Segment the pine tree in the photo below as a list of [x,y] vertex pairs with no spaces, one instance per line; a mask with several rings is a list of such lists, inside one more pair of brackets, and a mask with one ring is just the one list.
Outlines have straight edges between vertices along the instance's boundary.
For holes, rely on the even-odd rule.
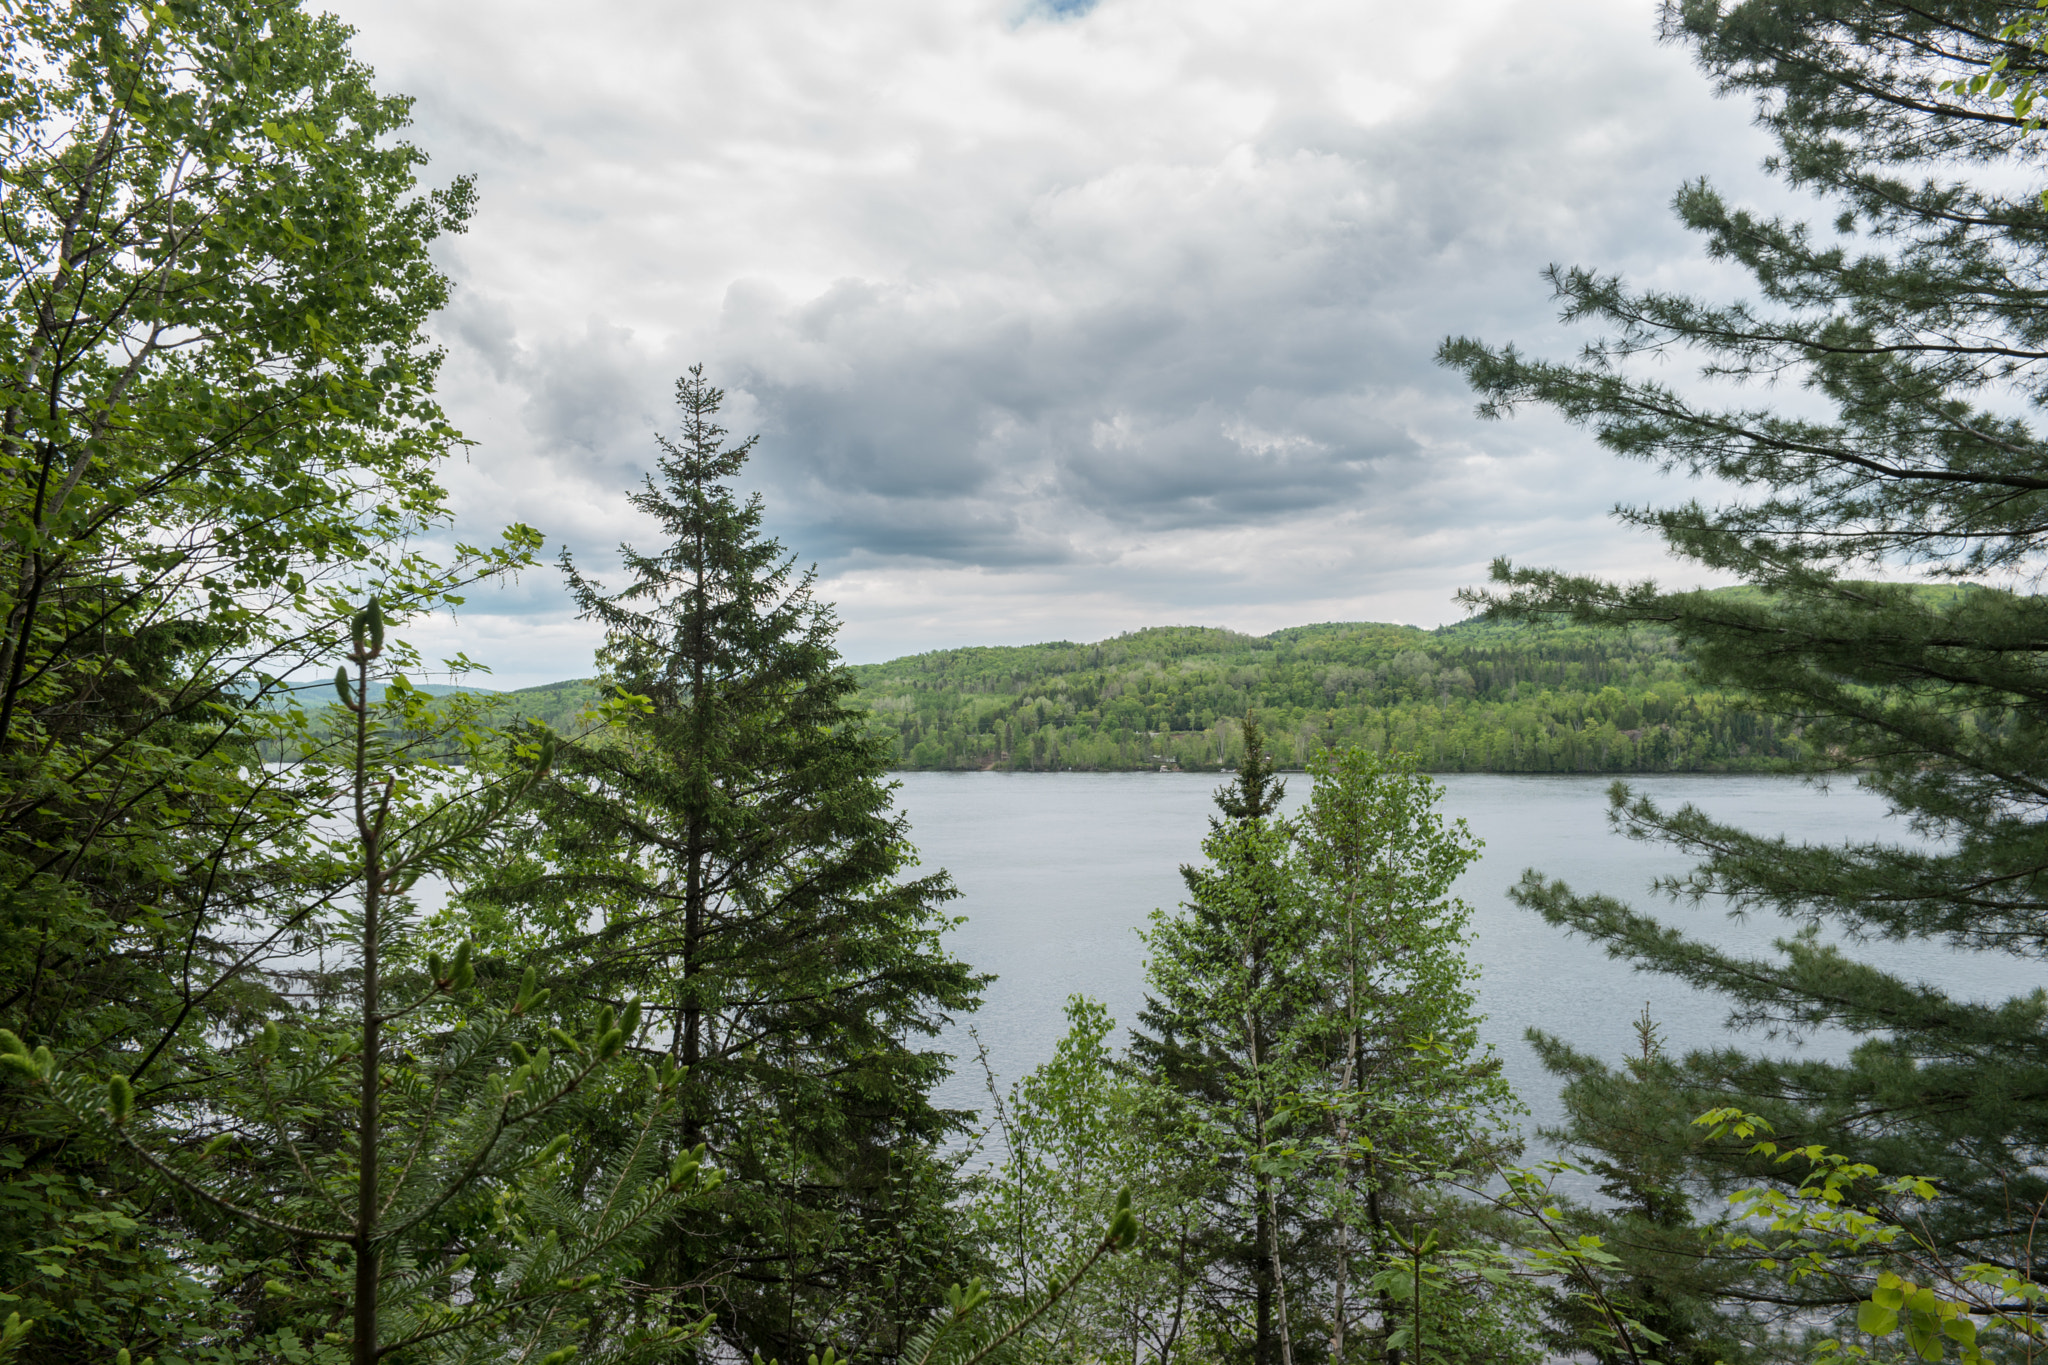
[[[1990,94],[1956,93],[2002,58],[2038,67],[2039,56],[1998,36],[2031,6],[1958,0],[1689,0],[1664,6],[1665,36],[1688,44],[1722,91],[1750,95],[1779,147],[1768,167],[1826,202],[1833,222],[1819,227],[1738,209],[1703,182],[1682,188],[1675,208],[1715,256],[1749,271],[1759,299],[1730,305],[1639,289],[1585,268],[1550,272],[1567,319],[1610,328],[1577,363],[1542,362],[1466,339],[1446,342],[1440,358],[1465,372],[1493,417],[1536,402],[1588,427],[1612,453],[1738,486],[1739,500],[1622,510],[1626,522],[1656,531],[1679,558],[1753,586],[1751,594],[1671,592],[1496,564],[1496,590],[1475,598],[1497,617],[1669,626],[1710,685],[1746,691],[1755,710],[1801,727],[1818,771],[1854,773],[1933,844],[1872,835],[1848,846],[1809,846],[1616,792],[1615,823],[1701,859],[1663,888],[1681,901],[1780,916],[1792,930],[1772,955],[1725,952],[1628,905],[1528,874],[1516,895],[1522,904],[1632,962],[1722,995],[1741,1023],[1793,1031],[1839,1027],[1858,1041],[1847,1061],[1789,1060],[1733,1049],[1692,1052],[1670,1063],[1678,1107],[1735,1102],[1765,1114],[1781,1136],[1933,1179],[1947,1195],[1928,1214],[1928,1233],[1957,1258],[2023,1265],[2030,1214],[2048,1201],[2048,1005],[2037,995],[1994,1001],[1960,998],[1857,957],[1855,941],[1868,937],[2039,960],[2048,954],[2048,666],[2048,605],[2033,588],[2048,492],[2048,450],[2027,411],[2048,396],[2048,308],[2043,308],[2048,216],[2026,176],[2038,152],[2020,118]],[[1719,1177],[1796,1183],[1796,1173],[1673,1139],[1687,1187],[1697,1194]],[[1630,1126],[1611,1085],[1586,1086],[1590,1065],[1554,1049],[1589,1141]],[[1755,380],[1797,380],[1808,396],[1796,411],[1724,390]],[[1642,357],[1698,355],[1705,383],[1679,387],[1645,373]],[[1820,1305],[1849,1301],[1816,1279],[1803,1292]],[[1862,581],[1912,567],[1935,583]]]
[[731,443],[715,420],[724,396],[695,367],[675,389],[683,423],[631,504],[658,522],[666,544],[651,553],[623,547],[627,585],[613,592],[562,559],[583,615],[604,626],[603,683],[626,700],[616,729],[564,752],[530,826],[506,849],[506,870],[475,912],[497,926],[493,943],[530,945],[568,998],[614,1000],[638,994],[660,1027],[658,1045],[687,1076],[675,1146],[708,1143],[728,1177],[717,1202],[679,1221],[648,1266],[655,1282],[695,1286],[733,1348],[791,1361],[824,1340],[865,1352],[892,1353],[955,1268],[949,1169],[939,1146],[961,1121],[929,1101],[948,1059],[915,1043],[975,1004],[981,979],[943,951],[941,906],[956,894],[944,872],[916,877],[906,822],[890,810],[889,745],[870,734],[834,645],[836,619],[780,545],[761,533],[762,503],[732,490],[754,442]]

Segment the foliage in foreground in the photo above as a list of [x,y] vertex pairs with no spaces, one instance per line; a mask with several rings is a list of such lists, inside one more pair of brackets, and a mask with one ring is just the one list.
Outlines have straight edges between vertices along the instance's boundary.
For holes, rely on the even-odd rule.
[[[1489,417],[1537,404],[1588,428],[1610,453],[1721,482],[1728,499],[1622,510],[1686,563],[1745,582],[1751,594],[1675,592],[1499,563],[1493,588],[1471,598],[1495,620],[1670,631],[1708,686],[1732,690],[1801,732],[1818,758],[1856,772],[1919,836],[1910,844],[1879,831],[1840,846],[1807,845],[1615,791],[1613,823],[1699,860],[1660,888],[1676,902],[1779,917],[1787,930],[1770,953],[1725,952],[1626,903],[1527,873],[1515,899],[1617,956],[1724,998],[1737,1022],[1781,1035],[1841,1029],[1854,1043],[1841,1061],[1735,1047],[1656,1057],[1624,1074],[1543,1038],[1546,1061],[1567,1078],[1568,1142],[1615,1171],[1625,1208],[1590,1215],[1693,1361],[1740,1337],[1760,1351],[1792,1353],[1813,1323],[1854,1307],[1846,1288],[1818,1275],[1775,1289],[1719,1279],[1677,1226],[1689,1204],[1753,1182],[1796,1190],[1799,1174],[1747,1151],[1686,1140],[1686,1116],[1731,1105],[1765,1118],[1786,1143],[1929,1179],[1945,1196],[1918,1215],[1927,1244],[1952,1262],[2031,1266],[2029,1211],[2048,1196],[2048,1004],[2039,993],[1992,1001],[1952,994],[1863,957],[1858,945],[1873,938],[2039,962],[2048,957],[2048,667],[2048,601],[2037,592],[2048,462],[2034,415],[2048,393],[2048,320],[2038,284],[2048,237],[2028,120],[1974,77],[2040,61],[2004,33],[2034,6],[1976,0],[1682,0],[1663,8],[1665,36],[1688,46],[1723,91],[1752,99],[1778,147],[1770,169],[1823,201],[1831,222],[1815,225],[1744,210],[1703,182],[1684,186],[1674,206],[1715,257],[1749,273],[1755,297],[1731,303],[1669,294],[1578,266],[1549,272],[1566,320],[1602,329],[1575,361],[1547,361],[1466,338],[1445,342],[1440,358],[1471,381]],[[1979,583],[1947,594],[1870,579],[1913,568],[1935,583]],[[1701,382],[1674,383],[1664,360],[1696,358]],[[1762,381],[1803,386],[1799,404],[1771,402]]]
[[1059,1316],[1045,1347],[1054,1357],[1106,1356],[1139,1345],[1151,1356],[1286,1365],[1308,1361],[1416,1359],[1534,1361],[1538,1293],[1504,1246],[1513,1228],[1462,1189],[1481,1183],[1512,1150],[1513,1101],[1477,1036],[1462,942],[1466,910],[1447,890],[1476,849],[1466,833],[1431,810],[1439,791],[1411,765],[1358,750],[1317,756],[1311,797],[1297,821],[1277,816],[1279,789],[1253,723],[1245,768],[1221,791],[1203,866],[1184,869],[1190,896],[1178,915],[1158,917],[1150,937],[1149,1000],[1129,1047],[1119,1055],[1107,1043],[1113,1024],[1097,1004],[1075,999],[1056,1057],[1017,1086],[1001,1109],[1006,1161],[985,1179],[976,1207],[1007,1293],[1026,1295],[1078,1235],[1083,1213],[1113,1188],[1128,1188],[1151,1233],[1145,1246],[1080,1291]]

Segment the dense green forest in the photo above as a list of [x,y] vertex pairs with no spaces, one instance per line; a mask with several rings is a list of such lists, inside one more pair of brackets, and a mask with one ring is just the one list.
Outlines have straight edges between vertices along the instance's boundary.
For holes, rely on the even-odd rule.
[[1648,627],[1626,632],[1472,621],[1435,631],[1373,623],[1320,623],[1256,637],[1219,629],[1155,627],[1096,643],[946,650],[853,669],[876,726],[895,740],[898,766],[918,769],[1131,770],[1168,765],[1197,771],[1233,767],[1242,754],[1242,720],[1256,710],[1279,763],[1296,768],[1323,745],[1416,753],[1428,771],[1557,772],[1758,771],[1781,767],[1801,753],[1796,724],[1759,714],[1688,679],[1686,659],[1667,632]]
[[[850,668],[873,726],[893,743],[897,768],[1124,771],[1170,766],[1205,771],[1234,767],[1242,755],[1242,719],[1255,710],[1281,765],[1299,768],[1316,748],[1332,746],[1418,754],[1425,769],[1438,772],[1727,772],[1779,770],[1803,754],[1797,724],[1748,710],[1736,699],[1698,685],[1671,633],[1648,625],[1625,633],[1559,625],[1497,624],[1475,620],[1434,631],[1390,624],[1330,623],[1284,629],[1261,637],[1215,628],[1171,627],[1140,630],[1097,643],[958,648]],[[599,694],[590,682],[562,682],[503,694],[509,711],[570,731]]]

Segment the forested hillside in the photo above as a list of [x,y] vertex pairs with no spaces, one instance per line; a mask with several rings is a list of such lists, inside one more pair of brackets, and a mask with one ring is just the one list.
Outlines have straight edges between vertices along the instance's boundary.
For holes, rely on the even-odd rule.
[[1387,624],[1341,623],[1295,627],[1256,637],[1219,629],[1177,627],[1142,630],[1097,643],[940,651],[852,669],[876,724],[896,739],[898,766],[917,769],[1134,770],[1166,764],[1209,770],[1232,766],[1241,752],[1241,719],[1255,708],[1280,763],[1298,767],[1315,747],[1330,742],[1417,753],[1432,771],[1565,772],[1759,771],[1783,766],[1801,751],[1795,728],[1689,682],[1685,659],[1667,633],[1647,627],[1625,632],[1473,621],[1434,631]]

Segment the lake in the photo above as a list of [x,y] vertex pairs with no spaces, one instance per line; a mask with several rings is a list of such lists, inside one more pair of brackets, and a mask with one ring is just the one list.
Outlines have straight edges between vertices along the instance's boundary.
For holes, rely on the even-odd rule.
[[[967,922],[949,936],[954,952],[980,969],[998,973],[978,1014],[958,1025],[944,1041],[962,1060],[939,1097],[948,1107],[987,1109],[986,1089],[965,1026],[974,1026],[1004,1087],[1050,1056],[1064,1025],[1062,1003],[1073,992],[1094,996],[1124,1025],[1133,1021],[1144,996],[1144,950],[1137,934],[1154,908],[1174,908],[1181,898],[1180,864],[1197,860],[1220,775],[1172,773],[987,773],[900,773],[899,808],[907,813],[924,866],[949,870],[964,894],[951,908]],[[1532,865],[1584,892],[1606,891],[1718,945],[1763,953],[1794,927],[1775,918],[1735,921],[1711,905],[1694,908],[1651,899],[1648,883],[1689,864],[1666,849],[1617,836],[1606,824],[1608,777],[1467,775],[1442,776],[1445,813],[1464,818],[1486,847],[1456,890],[1473,907],[1471,956],[1478,968],[1482,1030],[1532,1114],[1530,1127],[1559,1117],[1556,1087],[1523,1038],[1536,1027],[1614,1062],[1634,1050],[1632,1022],[1647,1002],[1672,1051],[1743,1038],[1751,1048],[1833,1057],[1844,1052],[1845,1036],[1825,1033],[1797,1041],[1732,1034],[1725,1003],[1664,977],[1640,973],[1509,903],[1505,893]],[[1827,843],[1866,839],[1879,829],[1915,841],[1875,796],[1844,780],[1824,790],[1787,777],[1654,776],[1630,779],[1636,790],[1670,806],[1687,802],[1754,830]],[[1855,950],[1867,960],[1971,998],[2003,998],[2044,984],[2038,963],[1876,943]],[[1287,804],[1297,806],[1310,789],[1307,775],[1290,775]]]

